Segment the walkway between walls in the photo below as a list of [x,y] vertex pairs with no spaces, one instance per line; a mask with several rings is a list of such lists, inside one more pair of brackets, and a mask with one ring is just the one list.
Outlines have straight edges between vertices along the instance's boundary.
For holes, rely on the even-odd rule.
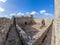
[[48,32],[52,24],[51,22],[48,26],[40,30],[37,34],[32,37],[28,36],[23,30],[24,29],[20,29],[22,28],[17,24],[16,26],[19,31],[20,36],[23,36],[20,38],[22,38],[24,43],[27,45],[40,45]]

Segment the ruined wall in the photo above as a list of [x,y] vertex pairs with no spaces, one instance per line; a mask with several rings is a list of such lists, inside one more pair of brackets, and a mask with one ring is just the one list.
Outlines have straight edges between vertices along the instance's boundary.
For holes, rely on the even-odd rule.
[[30,24],[31,23],[33,19],[30,17],[20,17],[16,18],[16,23],[19,24],[23,25],[28,24]]
[[35,21],[32,22],[36,22],[35,23],[40,25],[43,19],[36,18],[32,19]]
[[[41,32],[38,33],[35,36],[32,37],[37,39],[36,42],[33,43],[33,45],[48,45],[48,44],[51,45],[51,37],[50,37],[52,33],[50,32],[50,34],[49,34],[49,30],[52,31],[52,22],[53,22],[53,19],[49,25],[44,28],[44,29],[42,29],[42,33]],[[48,37],[47,34],[49,34]],[[45,38],[45,40],[44,39]],[[47,21],[48,22],[48,21]],[[44,42],[45,41],[45,42]],[[43,44],[42,44],[43,43]]]
[[47,26],[55,19],[49,19],[48,18],[44,19],[45,21],[45,25]]
[[2,17],[1,19],[0,17],[0,30],[3,29],[5,29],[3,28],[7,26],[5,25],[10,25],[11,21],[10,19]]
[[34,20],[33,18],[34,22],[40,25],[41,25],[43,20],[44,20],[46,26],[47,26],[53,21],[51,20],[55,20],[53,19],[46,18],[44,19],[40,18],[42,19],[38,18],[34,18]]
[[[52,22],[49,21],[53,21],[51,19],[44,19],[45,23],[46,26],[44,28],[42,28],[42,30],[41,30],[42,31],[36,34],[36,36],[35,36],[37,40],[37,41],[33,43],[33,45],[38,45],[38,44],[41,44],[42,41],[41,40],[43,40],[43,39],[45,36],[49,28],[50,29],[49,23],[51,24]],[[33,19],[31,17],[20,17],[20,18],[16,18],[16,21],[18,23],[18,26],[19,24],[25,25],[25,22],[27,22],[29,24],[31,23],[31,24],[35,22],[37,26],[39,26],[37,24],[40,24],[41,26],[43,19],[34,19],[34,18]],[[8,22],[7,26],[5,26],[5,28],[4,27],[2,28],[0,33],[2,33],[2,34],[0,34],[0,44],[3,45],[4,42],[6,37],[6,34],[8,32],[9,29],[8,28],[9,28],[9,25],[8,24],[11,24],[13,19],[11,19],[11,21],[9,20],[8,21],[4,19],[5,21],[7,21],[7,22],[5,22],[2,20],[2,22],[4,22],[5,25]],[[15,37],[12,37],[15,38],[17,36],[15,35],[16,34],[16,32],[14,28],[12,28],[12,30],[11,30],[10,34],[11,34],[11,38],[13,35],[12,35],[14,31],[14,35]],[[8,45],[7,43],[6,45]],[[31,21],[33,21],[31,22]],[[30,30],[31,31],[31,29]],[[14,30],[12,31],[12,30]],[[43,31],[43,30],[45,30]],[[37,37],[39,37],[37,38]],[[0,23],[1,23],[1,22]],[[3,25],[4,26],[4,25]],[[30,26],[30,25],[29,25]],[[43,25],[44,26],[44,25]],[[0,28],[1,28],[1,27]],[[29,27],[30,28],[30,27]],[[35,27],[36,28],[36,27]],[[38,35],[39,34],[39,35]],[[33,36],[34,37],[34,36]],[[36,36],[37,36],[37,37]],[[10,37],[9,37],[10,38]]]
[[10,21],[10,19],[3,17],[1,18],[0,19],[0,25],[9,23]]

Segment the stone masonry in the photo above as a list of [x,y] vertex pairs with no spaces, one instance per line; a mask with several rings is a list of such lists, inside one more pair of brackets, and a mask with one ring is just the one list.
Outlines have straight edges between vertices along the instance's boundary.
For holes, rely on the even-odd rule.
[[[12,19],[9,19],[7,20],[7,18],[3,18],[3,20],[1,19],[1,22],[0,22],[1,24],[0,24],[0,28],[2,28],[0,29],[0,45],[44,45],[45,44],[45,45],[47,44],[48,45],[48,44],[51,44],[51,38],[52,36],[51,36],[52,33],[50,31],[52,31],[52,28],[51,27],[52,27],[52,21],[53,21],[53,19],[35,19],[31,17],[31,16],[29,17],[27,16],[27,17],[13,17]],[[50,40],[48,40],[49,38]],[[49,22],[47,23],[47,22]],[[51,30],[49,31],[49,30]],[[4,22],[5,22],[5,23]],[[50,33],[49,33],[50,32]]]
[[[35,19],[37,18],[34,19],[31,14],[31,16],[23,17],[25,16],[19,17],[15,17],[15,19],[9,19],[2,17],[4,18],[0,18],[0,45],[60,45],[60,0],[55,0],[55,15],[54,19]],[[14,22],[14,20],[15,20],[15,21]],[[15,22],[16,22],[16,23],[15,24]],[[42,24],[42,22],[43,22],[43,23]],[[12,26],[11,27],[11,25],[12,25]]]
[[53,30],[52,41],[52,45],[60,45],[60,0],[55,0],[55,16],[53,24]]

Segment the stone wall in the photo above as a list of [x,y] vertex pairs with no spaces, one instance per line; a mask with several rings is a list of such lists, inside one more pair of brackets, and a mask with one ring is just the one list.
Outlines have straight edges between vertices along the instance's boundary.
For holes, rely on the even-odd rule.
[[45,25],[47,26],[55,19],[49,19],[48,18],[44,19],[45,21]]
[[[32,44],[35,45],[41,45],[43,40],[45,37],[48,31],[52,29],[53,28],[49,28],[52,26],[52,21],[48,26],[43,29],[42,28],[42,32],[43,33],[39,32],[34,36],[32,37],[38,39]],[[49,40],[50,42],[52,41],[50,40]]]
[[10,19],[3,17],[1,17],[0,20],[0,25],[10,23]]
[[[38,45],[41,44],[42,41],[46,34],[47,34],[48,29],[50,29],[50,26],[52,24],[52,20],[51,19],[34,19],[30,17],[19,17],[19,18],[16,18],[16,22],[18,25],[23,25],[23,26],[28,24],[30,26],[30,24],[34,24],[35,23],[36,24],[42,25],[43,20],[44,20],[46,26],[43,25],[44,27],[42,29],[41,32],[36,33],[36,35],[35,35],[31,38],[38,39],[34,43],[32,43],[32,45]],[[4,43],[6,36],[10,27],[11,23],[13,22],[13,19],[10,20],[9,18],[8,20],[4,19],[3,20],[1,19],[1,22],[0,23],[2,23],[5,24],[8,23],[7,25],[5,25],[5,28],[3,27],[4,25],[2,26],[3,28],[1,29],[1,33],[4,33],[2,35],[0,34],[0,39],[1,41],[0,41],[0,45],[3,45],[2,43]],[[11,37],[8,38],[8,39],[10,38],[12,39],[11,37],[12,37],[16,39],[18,36],[16,37],[17,34],[16,34],[16,32],[14,27],[12,27],[11,31],[8,36],[11,34]],[[13,36],[13,34],[15,35]],[[7,43],[6,45],[8,45]],[[0,27],[1,28],[1,27]],[[35,28],[36,28],[36,27]],[[13,30],[13,31],[12,30]],[[16,35],[15,34],[16,34]],[[8,42],[8,41],[7,42]]]
[[35,23],[40,25],[43,19],[36,18],[32,19],[35,21],[32,22],[36,22]]
[[27,24],[31,24],[33,19],[32,18],[27,16],[28,17],[20,17],[16,18],[16,23],[20,25],[20,24],[23,25]]
[[60,0],[55,0],[55,14],[54,25],[53,24],[54,28],[54,38],[53,36],[54,41],[53,41],[52,45],[54,44],[55,45],[60,45]]

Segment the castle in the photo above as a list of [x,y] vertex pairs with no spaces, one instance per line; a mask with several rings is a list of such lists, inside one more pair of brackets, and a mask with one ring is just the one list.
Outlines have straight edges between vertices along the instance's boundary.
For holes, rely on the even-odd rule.
[[60,43],[60,10],[59,12],[60,8],[60,7],[59,3],[60,4],[59,0],[55,0],[55,4],[56,2],[55,7],[55,18],[53,19],[49,19],[47,18],[45,19],[33,18],[33,15],[28,16],[24,17],[25,16],[20,17],[16,17],[12,16],[14,17],[10,19],[4,18],[0,18],[0,45],[60,45],[59,41]]
[[[0,45],[16,45],[17,44],[17,45],[46,45],[46,43],[48,43],[47,45],[50,43],[51,40],[50,40],[51,38],[48,38],[48,34],[50,32],[49,37],[53,33],[51,32],[52,31],[52,27],[51,27],[53,23],[53,19],[39,19],[39,18],[33,18],[33,15],[27,16],[26,17],[22,16],[22,17],[15,17],[13,16],[13,18],[12,19],[2,18],[0,19],[2,21],[0,22],[0,27],[1,27],[0,33],[1,32],[1,35],[0,36],[1,38],[0,39],[1,41],[0,41]],[[47,41],[46,43],[44,42]],[[47,40],[46,39],[47,38]],[[48,39],[49,39],[49,40]],[[49,42],[49,43],[48,42]]]

